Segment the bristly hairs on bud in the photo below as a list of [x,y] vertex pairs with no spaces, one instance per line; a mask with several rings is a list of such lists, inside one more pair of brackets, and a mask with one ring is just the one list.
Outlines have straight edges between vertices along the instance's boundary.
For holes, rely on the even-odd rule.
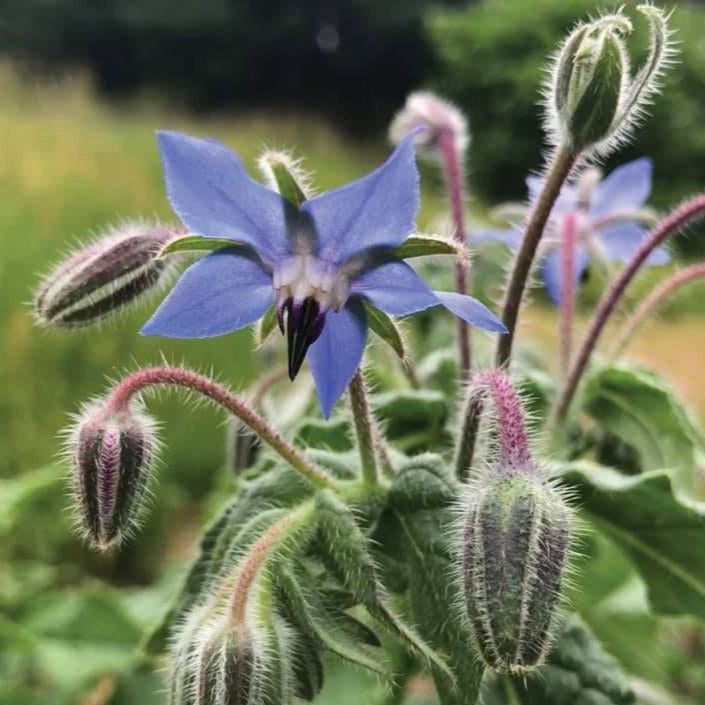
[[173,260],[156,259],[155,255],[166,242],[182,230],[182,228],[144,222],[128,222],[112,227],[89,244],[79,246],[43,277],[34,297],[33,306],[36,322],[39,326],[72,329],[94,325],[119,312],[123,312],[148,294],[166,285],[173,270]]
[[484,467],[472,477],[458,506],[455,534],[458,546],[457,575],[461,611],[480,657],[487,666],[497,671],[518,674],[529,672],[543,662],[551,644],[559,618],[557,608],[570,566],[569,561],[575,534],[575,519],[564,492],[550,481],[544,467],[532,456],[521,402],[509,379],[498,368],[478,372],[469,390],[469,397],[481,396],[491,402],[494,412],[492,425],[493,443]]
[[76,527],[93,548],[103,551],[118,545],[133,534],[139,527],[149,504],[150,490],[155,473],[156,458],[160,445],[157,435],[158,423],[145,412],[139,400],[132,400],[128,406],[117,410],[109,409],[103,398],[90,401],[84,404],[65,433],[63,453],[71,468],[70,481]]
[[[629,140],[634,129],[644,117],[646,108],[659,90],[664,70],[673,63],[675,48],[672,38],[673,30],[668,26],[669,14],[649,3],[636,6],[636,10],[645,16],[649,24],[650,40],[648,56],[637,72],[632,76],[625,38],[632,30],[632,22],[620,10],[577,25],[563,42],[551,61],[542,93],[542,102],[544,106],[544,128],[553,146],[580,152],[592,157],[603,158]],[[620,85],[608,86],[606,81],[600,81],[599,70],[606,79],[611,72]],[[613,63],[599,69],[600,62]],[[583,98],[579,114],[575,112]],[[612,52],[611,60],[606,52]]]
[[455,148],[461,160],[467,149],[470,139],[467,121],[462,112],[453,104],[428,91],[417,91],[409,95],[404,106],[394,117],[389,130],[390,141],[396,144],[411,131],[420,126],[427,126],[425,130],[419,132],[416,138],[416,142],[420,155],[438,160],[442,158],[440,140],[444,133],[452,137]]

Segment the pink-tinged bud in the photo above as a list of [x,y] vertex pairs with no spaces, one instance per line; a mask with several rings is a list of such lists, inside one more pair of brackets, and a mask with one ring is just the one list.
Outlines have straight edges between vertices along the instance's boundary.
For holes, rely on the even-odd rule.
[[469,145],[469,135],[467,121],[461,111],[453,105],[430,92],[415,92],[409,95],[403,109],[395,116],[390,127],[390,140],[396,144],[413,129],[422,126],[427,127],[417,135],[416,142],[420,154],[433,158],[442,158],[442,141],[444,137],[449,138],[458,154],[462,156]]
[[494,412],[491,434],[495,442],[484,470],[469,484],[458,530],[460,545],[462,588],[465,608],[479,653],[489,667],[501,672],[522,673],[540,665],[548,652],[573,532],[573,514],[561,493],[550,483],[542,466],[532,458],[520,400],[508,378],[499,370],[485,370],[477,374],[470,389],[470,397],[481,395],[491,402]]
[[74,496],[83,532],[94,547],[104,550],[121,542],[137,525],[152,474],[157,446],[154,421],[137,407],[134,401],[128,408],[117,411],[109,411],[99,404],[88,404],[69,436],[68,449],[73,467],[72,481]]
[[35,296],[34,307],[37,321],[42,325],[61,328],[75,328],[94,324],[131,304],[165,280],[169,267],[165,260],[154,258],[158,251],[175,234],[174,230],[163,226],[144,224],[127,224],[111,231],[91,244],[74,252],[44,278]]

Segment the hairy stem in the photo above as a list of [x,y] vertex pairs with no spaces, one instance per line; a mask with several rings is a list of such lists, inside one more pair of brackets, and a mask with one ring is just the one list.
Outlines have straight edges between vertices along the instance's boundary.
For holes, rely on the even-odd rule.
[[651,314],[658,308],[662,301],[681,287],[694,280],[705,277],[705,263],[699,263],[685,268],[677,272],[660,283],[641,303],[631,315],[623,327],[614,348],[616,355],[624,351],[633,335],[646,319]]
[[502,313],[502,319],[509,332],[499,336],[496,353],[496,363],[498,367],[505,366],[510,360],[519,311],[527,282],[540,240],[550,213],[564,183],[576,162],[579,155],[563,147],[559,147],[555,153],[539,196],[534,205],[525,228],[520,248],[517,253],[508,281]]
[[366,484],[373,486],[378,483],[378,474],[375,450],[375,440],[374,423],[371,413],[363,373],[358,367],[349,385],[349,392],[354,425],[359,449],[362,475]]
[[295,469],[318,487],[332,486],[333,481],[324,470],[314,464],[278,432],[269,425],[265,419],[255,412],[242,400],[212,379],[191,371],[175,367],[154,367],[140,370],[126,377],[114,388],[106,403],[106,410],[113,412],[125,409],[134,395],[154,386],[173,386],[185,388],[198,393],[225,408],[251,429],[266,443]]
[[694,219],[702,215],[705,210],[705,194],[701,194],[678,208],[670,214],[653,229],[618,275],[606,293],[593,317],[580,349],[567,376],[556,405],[552,421],[554,426],[564,420],[575,392],[585,370],[588,361],[609,318],[628,285],[651,253],[669,236]]
[[574,275],[576,244],[576,235],[577,225],[575,212],[570,212],[564,216],[561,241],[561,271],[560,312],[559,355],[562,376],[568,374],[572,345],[575,298]]
[[[460,153],[457,145],[456,136],[451,129],[443,129],[439,139],[453,231],[453,238],[465,247],[467,240],[464,211],[465,192]],[[465,321],[458,319],[458,337],[461,379],[469,379],[472,362],[472,355],[469,325]],[[455,287],[457,292],[461,294],[467,294],[468,288],[468,267],[464,261],[456,261],[455,266]]]

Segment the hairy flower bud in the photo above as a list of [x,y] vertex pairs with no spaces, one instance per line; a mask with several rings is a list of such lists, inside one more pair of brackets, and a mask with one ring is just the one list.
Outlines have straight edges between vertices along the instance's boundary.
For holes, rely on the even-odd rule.
[[43,325],[61,328],[76,328],[93,324],[131,304],[164,280],[168,267],[166,260],[155,259],[155,255],[175,232],[165,227],[142,224],[129,224],[113,230],[93,243],[76,251],[45,277],[35,297],[34,305],[37,321]]
[[548,649],[555,607],[559,598],[563,570],[569,547],[571,531],[571,513],[559,493],[552,487],[531,476],[512,475],[495,481],[476,491],[466,510],[463,538],[462,572],[464,601],[480,653],[487,664],[497,671],[522,672],[542,663]]
[[649,55],[638,72],[630,75],[628,47],[625,38],[632,30],[632,22],[620,11],[600,17],[593,21],[578,25],[563,43],[555,59],[546,91],[547,127],[555,142],[576,153],[587,149],[606,153],[628,135],[631,128],[658,87],[660,74],[668,64],[672,52],[666,14],[651,5],[640,5],[636,9],[647,17],[650,28],[650,42]]
[[138,521],[152,473],[157,445],[154,421],[133,405],[129,408],[113,412],[96,403],[86,407],[69,435],[68,450],[73,466],[73,491],[83,531],[93,546],[103,550],[120,542],[134,527]]
[[465,608],[479,652],[489,667],[502,672],[521,673],[539,665],[546,655],[551,639],[551,631],[571,541],[573,519],[571,511],[561,494],[549,481],[531,454],[520,401],[509,379],[499,370],[486,370],[476,374],[470,389],[470,398],[482,395],[490,400],[494,409],[494,444],[486,470],[469,485],[461,516],[462,524],[459,528],[462,593]]

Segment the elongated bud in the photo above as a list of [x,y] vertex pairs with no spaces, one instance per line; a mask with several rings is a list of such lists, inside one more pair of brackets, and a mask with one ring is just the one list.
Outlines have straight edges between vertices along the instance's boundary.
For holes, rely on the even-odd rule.
[[298,208],[312,195],[310,187],[310,175],[302,169],[300,160],[294,158],[287,152],[272,150],[266,150],[258,160],[258,165],[261,172],[267,181],[271,189],[276,191],[284,198]]
[[396,144],[410,132],[423,125],[427,128],[419,132],[416,138],[416,143],[419,148],[419,154],[431,158],[442,159],[442,140],[445,135],[450,139],[460,158],[464,155],[469,143],[469,135],[467,121],[462,112],[449,102],[430,92],[414,92],[409,95],[404,106],[395,117],[392,122],[389,133],[391,141]]
[[651,5],[641,5],[636,8],[648,19],[650,31],[650,48],[648,57],[638,72],[631,76],[626,36],[632,32],[632,23],[621,11],[600,17],[593,21],[581,24],[568,36],[557,54],[546,91],[547,126],[555,142],[576,153],[586,150],[595,150],[605,153],[626,137],[651,97],[658,89],[658,81],[672,54],[666,14]]
[[101,404],[88,404],[70,434],[67,449],[73,465],[73,493],[84,534],[95,548],[104,550],[118,543],[133,530],[138,521],[152,473],[157,445],[154,421],[138,408],[134,402],[129,408],[114,412],[106,410]]
[[462,582],[465,607],[479,652],[488,666],[498,671],[516,673],[526,672],[542,663],[550,645],[553,625],[572,534],[572,513],[558,490],[550,484],[542,470],[531,457],[520,403],[508,379],[499,371],[491,370],[477,375],[474,391],[489,394],[495,407],[497,444],[496,453],[483,475],[471,484],[463,507],[461,537]]
[[142,224],[130,224],[113,230],[93,243],[73,253],[45,277],[35,297],[34,306],[37,321],[42,325],[61,328],[76,328],[91,325],[130,305],[162,282],[169,268],[166,260],[155,259],[155,255],[175,232],[167,227]]

